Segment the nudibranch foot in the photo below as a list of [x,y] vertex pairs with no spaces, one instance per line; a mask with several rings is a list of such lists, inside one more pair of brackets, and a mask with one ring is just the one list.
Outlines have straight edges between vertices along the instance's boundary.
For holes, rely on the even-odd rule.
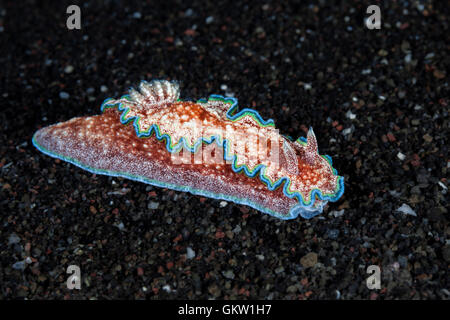
[[166,81],[141,82],[139,91],[132,89],[129,94],[117,100],[107,99],[102,105],[102,115],[76,118],[38,130],[33,137],[33,144],[43,153],[71,163],[93,173],[126,178],[157,186],[247,205],[281,219],[293,219],[299,215],[305,218],[310,218],[320,213],[327,202],[338,200],[344,190],[343,180],[332,166],[331,157],[319,155],[315,135],[311,128],[306,139],[291,141],[279,134],[272,120],[264,121],[255,110],[247,109],[237,112],[237,100],[213,95],[208,99],[195,102],[179,100],[179,83]]

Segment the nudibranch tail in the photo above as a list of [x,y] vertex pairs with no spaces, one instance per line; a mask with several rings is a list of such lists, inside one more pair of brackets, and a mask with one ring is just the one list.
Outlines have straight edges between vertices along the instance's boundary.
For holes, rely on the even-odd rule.
[[77,118],[39,130],[33,137],[33,144],[44,153],[65,160],[92,172],[123,177],[156,185],[247,205],[282,219],[291,219],[300,215],[306,219],[321,213],[327,201],[337,201],[344,191],[343,180],[332,166],[331,157],[319,155],[316,137],[310,128],[306,139],[290,140],[279,134],[272,120],[264,121],[256,111],[246,108],[238,112],[236,99],[212,95],[208,100],[190,101],[181,101],[178,82],[163,81],[141,82],[139,90],[131,89],[128,95],[116,100],[108,99],[101,105],[102,114],[92,117]]

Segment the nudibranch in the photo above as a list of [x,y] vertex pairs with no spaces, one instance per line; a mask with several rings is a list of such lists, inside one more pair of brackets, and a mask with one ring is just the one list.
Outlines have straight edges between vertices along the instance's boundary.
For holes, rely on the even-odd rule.
[[294,141],[278,132],[272,119],[263,120],[257,112],[246,108],[238,112],[236,99],[213,95],[206,100],[184,101],[179,98],[180,93],[179,84],[173,81],[155,80],[151,82],[142,81],[137,89],[130,89],[129,93],[118,99],[106,98],[101,107],[101,114],[88,117],[79,117],[40,129],[34,135],[32,140],[35,147],[45,154],[71,163],[93,173],[126,178],[157,186],[247,205],[281,219],[292,219],[300,215],[305,218],[310,218],[322,212],[324,205],[329,201],[337,201],[345,191],[343,179],[332,166],[332,159],[326,155],[319,155],[316,138],[311,128],[306,137]]

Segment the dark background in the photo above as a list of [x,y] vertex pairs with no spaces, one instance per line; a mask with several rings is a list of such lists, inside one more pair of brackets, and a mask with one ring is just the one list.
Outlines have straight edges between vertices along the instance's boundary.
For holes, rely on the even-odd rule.
[[[3,108],[0,117],[0,299],[148,298],[163,299],[249,299],[449,299],[448,267],[450,262],[447,185],[448,163],[448,3],[444,1],[374,1],[367,3],[358,1],[276,2],[126,1],[2,1],[0,8],[0,93]],[[281,221],[247,207],[194,196],[123,179],[97,176],[39,153],[30,142],[36,129],[77,116],[97,114],[104,98],[118,97],[141,80],[157,78],[181,80],[183,98],[197,99],[214,93],[238,97],[240,106],[254,108],[266,119],[272,117],[282,133],[297,137],[313,126],[322,154],[330,154],[339,173],[344,176],[346,190],[339,202],[330,204],[321,216],[308,220]],[[363,22],[369,4],[381,5],[382,29],[368,31]],[[67,290],[65,269],[73,263],[82,267],[82,290]],[[71,4],[81,5],[81,30],[66,29],[66,7]],[[382,290],[368,290],[366,268],[374,263],[382,268]],[[396,210],[404,204],[410,205],[417,217]],[[187,247],[195,251],[194,259],[186,259]]]

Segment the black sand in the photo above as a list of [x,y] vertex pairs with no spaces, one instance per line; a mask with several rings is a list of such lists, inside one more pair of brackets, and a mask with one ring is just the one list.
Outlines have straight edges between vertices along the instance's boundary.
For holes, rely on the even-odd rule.
[[[303,5],[254,2],[246,5],[216,1],[208,5],[185,2],[144,5],[137,1],[94,1],[82,6],[81,30],[66,29],[66,7],[73,2],[5,1],[0,8],[0,92],[3,106],[0,119],[0,299],[97,299],[114,298],[137,299],[236,299],[448,299],[450,294],[448,270],[450,259],[448,212],[448,69],[448,7],[446,1],[417,1],[383,2],[381,30],[368,30],[362,22],[368,5],[356,1],[342,2],[321,1],[322,5]],[[322,215],[310,220],[282,221],[238,205],[166,190],[122,179],[97,176],[39,153],[30,142],[37,128],[78,116],[97,114],[104,98],[119,96],[142,79],[180,79],[183,98],[201,98],[213,93],[238,97],[241,106],[255,108],[266,119],[271,117],[283,132],[296,138],[312,125],[318,139],[320,152],[331,155],[340,174],[345,176],[346,192],[339,202],[330,204]],[[81,291],[66,289],[66,268],[72,264],[80,266],[83,278]],[[381,290],[369,290],[366,285],[366,267],[377,264],[382,270]],[[396,211],[405,204],[411,208],[417,216]]]

